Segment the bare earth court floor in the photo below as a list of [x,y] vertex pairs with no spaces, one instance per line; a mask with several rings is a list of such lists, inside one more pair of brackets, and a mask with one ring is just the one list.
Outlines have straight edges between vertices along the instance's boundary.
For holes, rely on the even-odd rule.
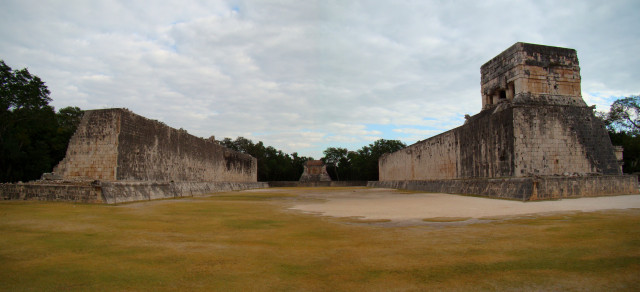
[[[364,219],[387,219],[396,223],[418,221],[431,218],[463,218],[476,219],[544,213],[577,211],[586,212],[603,210],[640,208],[640,195],[635,195],[581,198],[550,201],[544,201],[526,202],[437,193],[411,193],[388,189],[379,189],[354,188],[336,192],[309,189],[298,192],[300,197],[321,199],[319,201],[303,202],[294,205],[291,209],[335,217],[360,217]],[[264,189],[260,190],[250,190],[244,192],[261,192],[280,191],[277,189]]]

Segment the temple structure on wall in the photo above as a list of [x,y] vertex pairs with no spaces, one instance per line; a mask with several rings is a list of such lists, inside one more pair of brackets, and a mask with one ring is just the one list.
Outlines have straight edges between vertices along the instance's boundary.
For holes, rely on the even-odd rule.
[[638,193],[637,177],[622,175],[620,157],[611,143],[602,121],[595,117],[592,107],[588,107],[581,96],[580,72],[576,50],[524,43],[517,43],[481,66],[481,82],[482,112],[467,118],[464,125],[428,139],[416,143],[404,149],[381,157],[379,161],[379,182],[371,182],[369,186],[376,186],[413,189],[438,192],[470,194],[528,200],[570,197]]
[[174,129],[158,121],[145,118],[125,109],[117,109],[90,110],[85,112],[77,130],[70,141],[65,158],[55,167],[53,173],[43,175],[48,180],[27,184],[3,185],[1,191],[4,199],[25,199],[50,200],[114,203],[162,198],[190,196],[215,192],[267,187],[266,183],[257,183],[257,160],[249,155],[234,151],[220,145],[214,139],[203,139],[189,134],[183,130]]
[[303,173],[300,178],[299,182],[325,182],[332,181],[326,170],[326,166],[322,160],[309,160],[305,162],[304,167]]

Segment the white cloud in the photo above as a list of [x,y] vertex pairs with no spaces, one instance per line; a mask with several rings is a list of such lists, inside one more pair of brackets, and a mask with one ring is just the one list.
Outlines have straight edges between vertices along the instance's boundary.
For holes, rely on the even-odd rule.
[[395,132],[407,134],[416,134],[424,136],[432,136],[441,133],[440,131],[434,130],[421,129],[411,128],[400,128],[398,129],[394,129],[393,131]]
[[96,1],[73,2],[4,1],[0,16],[0,56],[13,68],[27,67],[48,84],[56,107],[77,106],[84,108],[126,107],[137,113],[204,137],[214,135],[218,138],[244,136],[280,149],[318,158],[327,146],[360,148],[378,138],[410,140],[419,140],[463,124],[463,114],[476,114],[480,109],[479,67],[515,42],[522,41],[576,48],[580,59],[584,99],[601,110],[606,109],[614,96],[640,93],[639,75],[640,57],[636,51],[640,44],[638,4],[632,1],[457,1],[453,2],[429,1],[408,2],[366,1],[333,2],[321,1],[166,1],[149,3],[133,1]]

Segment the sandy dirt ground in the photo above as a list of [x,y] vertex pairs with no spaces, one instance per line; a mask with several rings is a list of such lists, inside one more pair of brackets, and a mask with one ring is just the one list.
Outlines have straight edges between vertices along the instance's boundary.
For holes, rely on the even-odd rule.
[[[307,189],[303,190],[287,189],[286,192],[293,192],[301,199],[296,201],[290,209],[327,216],[340,217],[360,217],[366,219],[389,219],[393,221],[413,221],[441,217],[452,217],[478,219],[533,214],[580,211],[585,212],[618,209],[640,209],[640,195],[632,195],[568,199],[548,201],[525,202],[437,193],[406,193],[391,189],[369,188],[340,188],[335,190],[327,189]],[[262,191],[283,191],[276,189],[263,189]]]

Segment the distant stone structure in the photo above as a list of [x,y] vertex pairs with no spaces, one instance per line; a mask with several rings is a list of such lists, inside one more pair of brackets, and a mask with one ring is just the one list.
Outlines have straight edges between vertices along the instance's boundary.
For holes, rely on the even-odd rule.
[[66,157],[54,169],[54,173],[42,175],[45,181],[27,184],[4,184],[0,189],[3,199],[63,200],[112,203],[160,198],[190,196],[206,193],[264,187],[269,185],[257,182],[257,160],[249,155],[240,153],[221,146],[214,139],[204,139],[193,136],[182,130],[173,129],[160,122],[145,118],[125,109],[87,110],[68,146]]
[[637,176],[622,176],[620,151],[612,146],[602,121],[595,117],[592,108],[587,106],[581,97],[580,74],[576,50],[524,43],[516,43],[481,67],[482,112],[468,118],[464,125],[428,139],[416,143],[402,150],[384,156],[379,159],[379,182],[371,182],[369,186],[381,186],[453,193],[462,193],[529,200],[584,196],[638,193]]
[[302,182],[319,182],[332,181],[326,170],[326,166],[323,161],[319,160],[308,160],[304,165],[304,170],[299,181]]

